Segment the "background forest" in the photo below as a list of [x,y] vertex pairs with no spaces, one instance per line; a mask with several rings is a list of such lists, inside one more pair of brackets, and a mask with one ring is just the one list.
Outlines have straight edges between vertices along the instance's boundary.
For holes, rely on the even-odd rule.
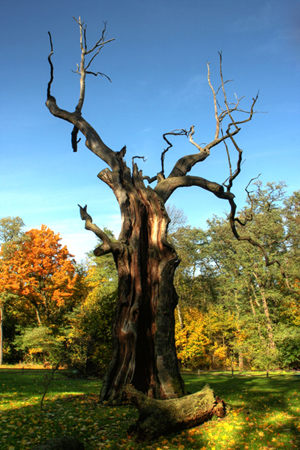
[[[176,311],[176,342],[178,357],[182,368],[197,370],[289,369],[300,368],[300,247],[299,236],[300,214],[300,190],[287,197],[284,183],[268,183],[265,187],[257,180],[248,196],[248,203],[239,213],[241,233],[263,244],[261,249],[234,238],[227,220],[216,216],[207,221],[206,229],[187,227],[185,215],[174,207],[168,207],[172,221],[169,228],[169,240],[175,247],[181,260],[175,280],[179,301]],[[84,263],[77,264],[65,247],[60,244],[60,237],[46,226],[26,232],[22,231],[24,224],[20,217],[0,219],[1,258],[0,287],[0,363],[42,363],[47,365],[67,367],[82,375],[103,375],[109,361],[112,347],[112,324],[117,293],[117,277],[111,254],[97,259],[90,251]]]

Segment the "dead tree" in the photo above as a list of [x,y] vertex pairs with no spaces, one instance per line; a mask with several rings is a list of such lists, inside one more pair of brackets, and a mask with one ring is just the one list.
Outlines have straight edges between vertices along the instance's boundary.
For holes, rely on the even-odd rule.
[[[132,168],[125,163],[126,145],[119,151],[113,150],[106,145],[92,126],[82,117],[82,108],[84,103],[86,78],[88,74],[105,75],[99,72],[91,72],[90,66],[103,47],[114,39],[106,40],[106,28],[92,49],[88,49],[86,41],[86,28],[79,18],[77,22],[80,30],[81,60],[76,72],[80,75],[80,91],[78,103],[74,111],[66,111],[58,106],[56,100],[51,94],[53,80],[52,41],[50,33],[51,51],[48,58],[50,66],[50,80],[48,84],[46,105],[51,114],[72,124],[73,128],[71,136],[73,151],[77,150],[79,132],[85,137],[85,146],[109,166],[98,174],[98,178],[107,184],[112,190],[119,204],[122,220],[122,228],[118,240],[113,242],[92,220],[85,207],[80,207],[81,218],[85,221],[85,228],[92,231],[103,243],[93,251],[97,257],[112,252],[118,273],[118,299],[114,327],[113,355],[104,381],[101,396],[102,401],[121,401],[124,386],[130,384],[150,397],[161,399],[170,399],[184,396],[184,384],[180,374],[176,353],[174,334],[174,311],[178,300],[173,283],[174,272],[180,261],[173,246],[169,243],[167,238],[169,219],[165,204],[176,189],[184,187],[196,186],[234,205],[234,195],[231,191],[233,181],[240,172],[242,160],[242,151],[236,143],[236,137],[241,129],[241,125],[252,119],[257,96],[253,100],[249,110],[245,111],[240,108],[240,99],[236,97],[233,104],[227,100],[222,71],[222,57],[220,53],[220,87],[216,91],[211,84],[210,67],[208,63],[208,83],[212,93],[216,126],[214,136],[211,142],[205,145],[200,145],[194,141],[195,127],[172,131],[163,135],[167,146],[161,153],[161,170],[153,177],[144,176],[137,163],[137,157],[132,158]],[[204,162],[212,150],[223,143],[228,154],[229,168],[229,181],[223,185],[189,173],[196,164]],[[177,136],[186,136],[197,152],[181,156],[169,174],[165,174],[164,161],[167,153],[173,146],[170,140]],[[231,142],[237,154],[236,169],[232,169],[227,142]],[[217,99],[220,93],[224,97],[221,105]]]

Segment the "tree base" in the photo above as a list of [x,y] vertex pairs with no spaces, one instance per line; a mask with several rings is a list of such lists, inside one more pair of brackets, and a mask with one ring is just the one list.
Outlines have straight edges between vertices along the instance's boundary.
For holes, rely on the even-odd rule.
[[139,412],[139,417],[137,421],[128,431],[130,435],[141,441],[152,440],[162,435],[164,435],[184,429],[197,426],[209,420],[215,415],[223,418],[226,414],[226,405],[224,401],[215,396],[213,391],[207,384],[202,390],[194,394],[176,399],[164,400],[157,400],[148,397],[131,386],[126,386],[124,390],[128,400],[136,406]]

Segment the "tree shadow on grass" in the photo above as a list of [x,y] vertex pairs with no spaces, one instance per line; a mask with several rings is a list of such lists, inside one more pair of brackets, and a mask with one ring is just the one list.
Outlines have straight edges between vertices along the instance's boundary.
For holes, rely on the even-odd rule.
[[[70,435],[85,443],[85,450],[98,450],[102,448],[119,449],[132,449],[137,450],[159,448],[166,446],[171,449],[178,449],[178,435],[174,435],[157,439],[155,443],[137,443],[127,437],[127,430],[137,420],[137,412],[134,407],[127,405],[113,407],[98,403],[99,382],[84,380],[67,379],[58,373],[55,377],[44,402],[43,410],[40,409],[40,404],[42,389],[40,382],[46,371],[6,371],[0,370],[0,379],[1,402],[3,406],[1,416],[0,439],[0,449],[28,450],[52,438],[64,435]],[[180,442],[184,438],[179,435]],[[170,441],[174,439],[174,444]]]
[[38,402],[32,405],[15,407],[11,401],[11,409],[4,410],[1,415],[0,444],[0,449],[29,450],[35,446],[55,437],[66,435],[75,437],[85,444],[85,450],[94,450],[99,448],[105,443],[107,447],[113,447],[108,444],[126,437],[127,426],[131,425],[136,415],[134,411],[128,407],[113,408],[98,404],[98,395],[86,394],[73,395],[69,394],[63,394],[58,398],[45,400],[42,412]]
[[70,380],[58,373],[46,398],[43,411],[40,411],[41,386],[38,384],[45,371],[16,372],[0,369],[0,380],[1,402],[4,407],[1,412],[0,449],[28,450],[48,439],[65,434],[71,435],[85,443],[86,450],[97,450],[101,448],[120,449],[145,449],[166,448],[173,450],[180,448],[189,449],[213,448],[217,450],[242,449],[256,450],[281,448],[288,449],[300,449],[299,431],[297,427],[300,423],[300,379],[292,376],[253,377],[222,375],[184,375],[188,391],[195,392],[200,389],[208,382],[217,394],[229,404],[229,413],[225,419],[215,419],[201,426],[179,433],[160,438],[157,442],[138,444],[127,438],[127,430],[137,418],[137,412],[130,406],[112,407],[98,403],[99,381],[81,380]]

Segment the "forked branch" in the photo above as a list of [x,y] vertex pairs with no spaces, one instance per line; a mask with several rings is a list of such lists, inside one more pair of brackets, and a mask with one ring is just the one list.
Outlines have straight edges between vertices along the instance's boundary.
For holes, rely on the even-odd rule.
[[165,155],[169,150],[169,149],[173,147],[173,144],[168,140],[166,136],[189,136],[191,130],[189,131],[188,131],[184,129],[177,129],[170,132],[168,132],[163,134],[163,138],[166,142],[168,145],[169,146],[165,149],[163,151],[161,155],[161,166],[162,168],[161,173],[163,177],[164,178],[165,178],[164,169],[165,171],[164,164]]
[[98,134],[92,126],[82,117],[81,112],[85,95],[85,78],[88,71],[86,70],[96,55],[90,61],[86,67],[85,64],[85,55],[97,48],[96,54],[98,54],[105,44],[112,41],[113,39],[106,40],[104,31],[100,39],[91,50],[87,50],[86,39],[86,30],[80,20],[77,22],[80,23],[80,39],[82,52],[79,72],[80,74],[80,93],[78,102],[74,112],[69,112],[58,107],[55,97],[51,95],[51,89],[54,77],[54,72],[52,60],[53,52],[53,45],[51,35],[49,31],[50,47],[50,52],[48,56],[48,60],[50,67],[50,79],[47,88],[47,98],[46,105],[51,114],[72,124],[73,126],[73,130],[71,136],[72,147],[75,152],[79,141],[77,138],[79,130],[85,137],[86,139],[86,146],[95,154],[108,164],[112,170],[118,170],[120,167],[120,162],[116,155],[118,154],[106,146],[103,142]]
[[[208,83],[211,89],[213,95],[214,111],[216,125],[214,139],[209,143],[204,145],[200,145],[194,141],[193,137],[195,133],[195,126],[191,127],[188,135],[190,143],[198,149],[200,153],[185,156],[178,160],[174,166],[168,178],[181,177],[187,174],[192,168],[196,164],[205,160],[210,154],[211,149],[224,141],[228,157],[229,158],[228,146],[226,142],[229,140],[238,152],[238,158],[237,167],[233,172],[231,169],[231,163],[229,159],[230,173],[228,187],[226,186],[229,194],[233,181],[240,173],[242,161],[242,151],[237,144],[235,137],[241,130],[240,125],[245,123],[251,120],[255,112],[254,107],[258,98],[258,94],[253,100],[249,111],[242,110],[239,106],[242,99],[236,96],[236,100],[233,104],[228,102],[225,86],[230,80],[224,81],[222,66],[222,55],[220,52],[220,72],[221,84],[216,91],[212,85],[210,67],[209,62],[207,65],[208,71],[207,75]],[[224,108],[221,107],[217,97],[220,90],[223,95]],[[242,120],[238,120],[234,117],[238,113],[248,114],[246,118]],[[221,130],[225,119],[228,119],[225,133]]]
[[[76,111],[81,112],[84,101],[85,95],[85,82],[87,74],[91,74],[95,76],[99,75],[104,76],[111,82],[110,78],[106,75],[100,72],[93,72],[88,70],[94,60],[106,44],[115,40],[114,38],[110,39],[106,39],[106,23],[104,23],[104,27],[100,38],[92,48],[88,50],[87,46],[86,31],[86,27],[79,16],[79,20],[73,19],[78,23],[80,31],[80,36],[81,58],[80,65],[77,65],[76,73],[80,74],[80,92],[79,99],[78,103],[76,107]],[[86,62],[86,55],[91,55],[90,61]]]
[[92,231],[96,236],[102,240],[103,244],[97,247],[94,251],[95,256],[99,256],[112,252],[113,250],[112,242],[106,233],[100,229],[97,225],[93,223],[92,217],[87,213],[87,205],[83,206],[82,208],[79,204],[80,212],[81,219],[85,221],[85,229]]

